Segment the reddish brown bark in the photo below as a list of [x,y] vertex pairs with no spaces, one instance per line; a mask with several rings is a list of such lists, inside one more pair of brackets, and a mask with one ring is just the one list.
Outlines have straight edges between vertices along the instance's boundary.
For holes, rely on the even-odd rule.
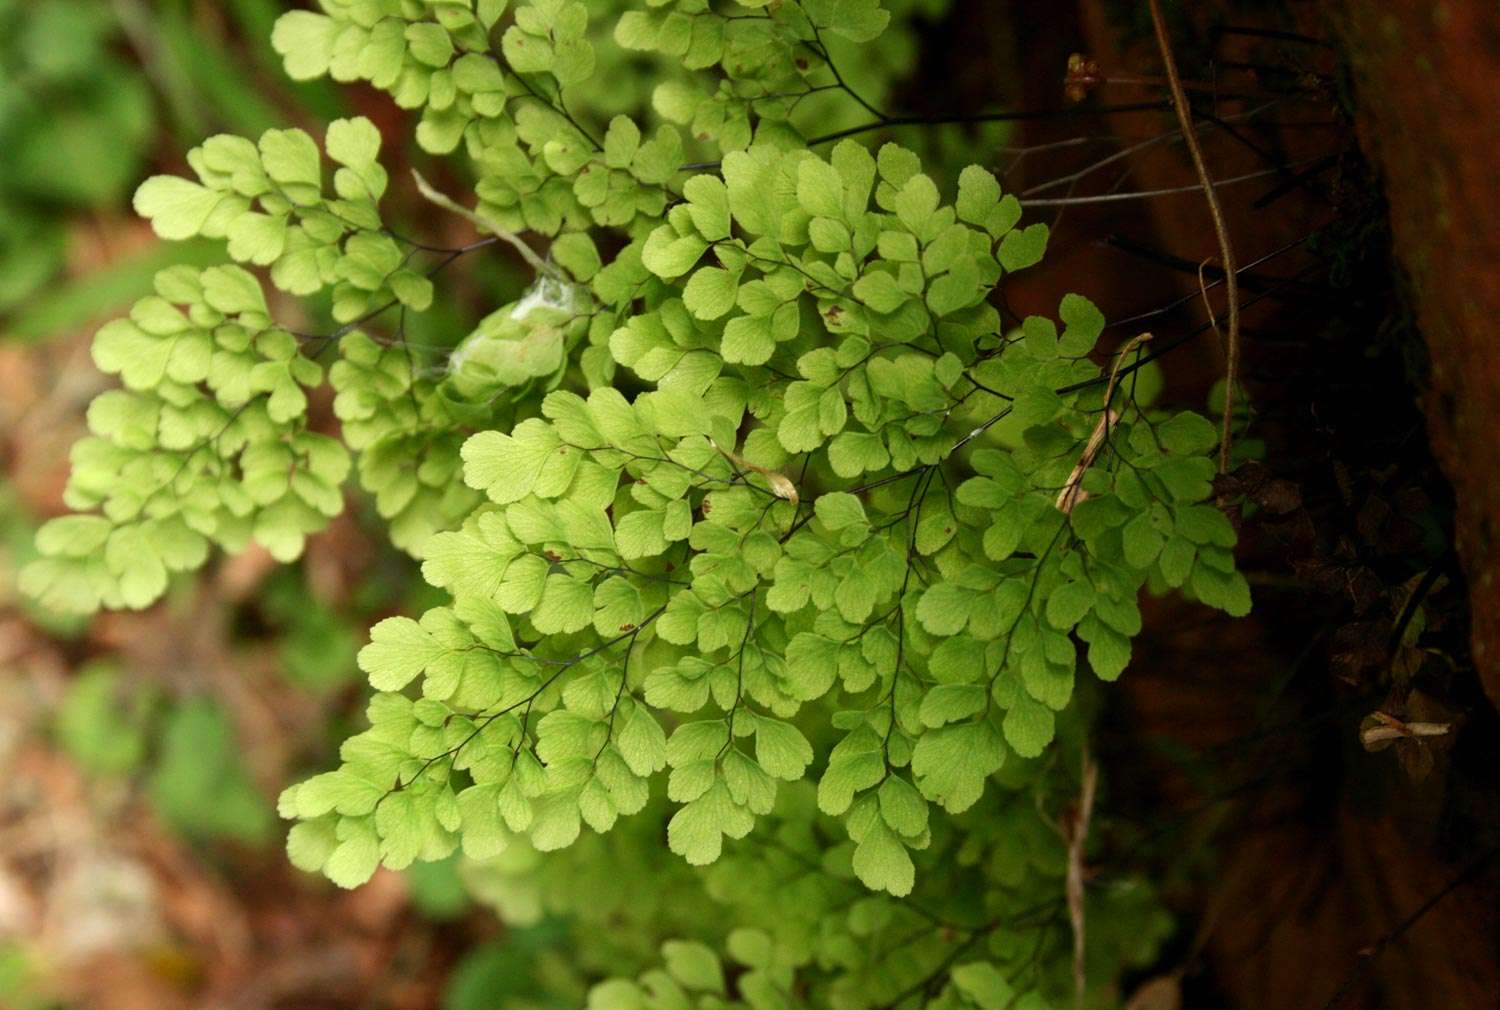
[[1500,432],[1500,342],[1495,331],[1500,315],[1500,169],[1500,7],[1490,0],[1388,0],[1379,4],[1348,0],[1340,23],[1355,76],[1360,142],[1381,166],[1399,255],[1413,283],[1420,327],[1430,352],[1431,374],[1425,402],[1434,449],[1453,485],[1457,500],[1456,546],[1471,590],[1473,657],[1490,700],[1500,707],[1500,467],[1494,458],[1494,440]]
[[[1440,810],[1491,809],[1490,800],[1449,800],[1458,793],[1491,795],[1472,770],[1494,766],[1468,753],[1460,767],[1410,782],[1387,755],[1366,755],[1352,747],[1355,722],[1320,720],[1318,714],[1386,681],[1385,633],[1371,634],[1376,659],[1365,680],[1345,680],[1333,656],[1297,642],[1340,641],[1357,593],[1319,595],[1299,546],[1279,561],[1269,554],[1243,558],[1249,569],[1293,572],[1281,591],[1271,578],[1256,584],[1256,614],[1243,622],[1207,624],[1171,599],[1155,602],[1133,668],[1122,685],[1131,733],[1166,738],[1225,764],[1224,790],[1204,796],[1191,782],[1157,771],[1152,782],[1164,810],[1208,808],[1218,870],[1196,915],[1204,944],[1200,963],[1186,968],[1187,1003],[1230,1007],[1353,1008],[1486,1007],[1497,990],[1493,880],[1465,870],[1490,841],[1445,836]],[[1492,201],[1500,147],[1493,135],[1472,152],[1473,175],[1452,148],[1485,116],[1481,92],[1500,97],[1494,30],[1482,44],[1476,3],[1467,21],[1450,29],[1465,34],[1464,52],[1492,76],[1441,104],[1401,78],[1419,72],[1423,43],[1379,54],[1404,65],[1378,85],[1405,93],[1398,99],[1373,89],[1366,52],[1356,102],[1363,112],[1361,140],[1383,163],[1401,254],[1418,281],[1419,329],[1444,366],[1426,397],[1434,441],[1459,498],[1459,549],[1472,585],[1476,655],[1492,701],[1500,701],[1500,587],[1484,577],[1500,561],[1487,524],[1500,522],[1500,480],[1481,440],[1500,429],[1500,345],[1479,322],[1496,317],[1497,270],[1500,227]],[[1404,384],[1398,369],[1362,404],[1359,362],[1340,358],[1366,351],[1358,336],[1333,340],[1321,328],[1340,312],[1313,295],[1304,306],[1272,299],[1254,304],[1247,321],[1251,397],[1263,411],[1256,431],[1272,440],[1271,463],[1293,473],[1390,428]],[[1145,201],[1137,209],[1071,209],[1044,273],[1064,269],[1110,307],[1199,292],[1195,276],[1125,268],[1069,236],[1118,232],[1195,262],[1215,255],[1216,241],[1201,194],[1189,193]],[[1334,204],[1362,209],[1346,192],[1367,183],[1351,157],[1352,172],[1330,171],[1265,203],[1274,182],[1221,189],[1237,254],[1248,263],[1332,221]],[[1094,58],[1105,77],[1100,100],[1130,103],[1162,97],[1155,45],[1113,0],[1080,0],[1070,45]],[[1354,146],[1334,106],[1335,91],[1320,87],[1314,96],[1283,99],[1268,122],[1331,121],[1329,130],[1244,131],[1290,164],[1310,164]],[[1322,81],[1335,79],[1340,52],[1305,40],[1274,47],[1249,35],[1231,34],[1215,41],[1214,60],[1303,64]],[[1170,389],[1185,401],[1223,372],[1223,357],[1211,334],[1162,359]],[[1140,192],[1173,187],[1193,178],[1179,144],[1158,144],[1129,156],[1130,186]],[[1197,42],[1210,36],[1211,10],[1233,7],[1232,23],[1332,40],[1324,9],[1291,4],[1306,20],[1254,19],[1240,4],[1194,7]],[[1266,160],[1205,121],[1201,137],[1214,175],[1220,179],[1263,169]],[[1171,112],[1111,116],[1101,127],[1132,141],[1172,128]],[[1337,541],[1339,510],[1358,507],[1324,491],[1316,520],[1326,539]],[[1303,375],[1316,371],[1354,390],[1302,400]],[[1279,702],[1278,673],[1306,648],[1316,654]],[[1024,48],[1059,87],[1065,51]],[[1438,191],[1451,203],[1446,223],[1406,192],[1420,183],[1425,199]],[[1252,273],[1284,278],[1305,260],[1287,255]],[[1257,83],[1227,71],[1219,82],[1224,92],[1252,91]],[[1128,793],[1123,766],[1101,750],[1119,797]],[[1373,472],[1397,463],[1374,450],[1353,465]],[[1228,97],[1204,106],[1226,116],[1248,107]],[[1245,551],[1266,550],[1270,540],[1249,524]],[[1389,5],[1350,0],[1375,22]],[[1411,120],[1432,117],[1420,130],[1391,106],[1404,101]],[[1035,107],[1057,103],[1054,92],[1026,99]],[[1193,53],[1194,31],[1181,31],[1183,52]],[[1193,73],[1214,79],[1200,52]],[[1428,274],[1416,271],[1415,250],[1427,257]],[[1326,443],[1309,429],[1338,427]],[[1340,414],[1320,412],[1324,400],[1340,403]]]

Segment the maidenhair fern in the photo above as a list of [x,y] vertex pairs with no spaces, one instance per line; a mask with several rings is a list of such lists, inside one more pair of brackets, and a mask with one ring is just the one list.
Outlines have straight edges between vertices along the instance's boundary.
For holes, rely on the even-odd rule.
[[[340,765],[285,791],[292,861],[345,885],[462,849],[476,893],[595,920],[610,910],[619,880],[573,897],[600,867],[626,867],[692,913],[636,897],[613,908],[645,939],[676,931],[655,966],[638,949],[592,966],[623,976],[593,989],[591,1007],[1040,1006],[1072,977],[1061,907],[1063,843],[1042,812],[1072,791],[1083,722],[1069,713],[1079,674],[1113,681],[1128,665],[1141,592],[1175,589],[1235,615],[1250,607],[1229,522],[1209,503],[1216,429],[1198,414],[1150,412],[1129,395],[1139,341],[1112,358],[1096,349],[1105,318],[1082,296],[1009,328],[991,303],[992,291],[1042,258],[1048,235],[983,167],[964,167],[948,195],[910,149],[860,143],[875,106],[835,56],[846,51],[874,80],[911,45],[906,15],[923,4],[868,0],[651,0],[643,5],[535,0],[321,0],[321,10],[284,14],[273,37],[292,77],[367,81],[419,115],[417,143],[473,174],[473,200],[456,203],[416,179],[425,196],[474,220],[486,237],[441,250],[386,227],[380,133],[363,118],[331,123],[321,146],[298,129],[208,140],[188,158],[196,178],[155,177],[135,202],[165,239],[222,238],[235,265],[161,273],[155,293],[97,335],[95,361],[124,384],[94,401],[67,495],[77,514],[47,524],[25,588],[58,608],[145,607],[210,553],[258,542],[286,561],[339,509],[352,450],[360,486],[449,605],[377,623],[358,659],[375,690],[367,729],[343,744]],[[485,317],[451,353],[407,344],[404,321],[434,303],[434,279],[457,257],[518,245],[520,232],[541,238],[527,295]],[[1103,1000],[1121,967],[1148,959],[1163,929],[1148,892],[1123,882],[1099,889],[1091,957]],[[293,296],[330,292],[337,332],[298,335],[271,320],[260,278]],[[654,116],[629,118],[607,82],[652,66]],[[327,370],[343,441],[310,430],[307,395]],[[830,148],[817,135],[829,122],[855,124]],[[805,114],[835,96],[842,120]]]

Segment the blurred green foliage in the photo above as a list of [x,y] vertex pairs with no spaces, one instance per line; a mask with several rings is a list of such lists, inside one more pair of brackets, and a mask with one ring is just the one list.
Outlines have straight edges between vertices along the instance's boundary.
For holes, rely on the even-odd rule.
[[129,188],[140,169],[152,123],[151,97],[143,76],[108,50],[114,27],[105,7],[62,0],[44,0],[35,4],[6,3],[3,59],[12,86],[0,100],[0,135],[9,153],[0,169],[8,192],[18,198],[75,206],[90,206],[119,199]]
[[118,28],[107,4],[63,0],[0,0],[0,149],[7,153],[0,160],[0,312],[8,311],[39,289],[60,267],[65,253],[67,212],[122,202],[141,173],[153,127],[152,98],[144,76],[111,51]]
[[144,762],[147,755],[146,731],[154,701],[154,692],[139,688],[125,690],[118,668],[109,663],[94,663],[80,671],[73,681],[56,716],[55,731],[59,743],[84,772],[98,776],[119,776],[134,773]]
[[446,921],[458,919],[471,907],[468,892],[459,873],[459,858],[455,855],[443,860],[413,865],[405,873],[410,898],[413,905],[421,915],[436,921]]
[[50,1010],[61,1006],[46,995],[44,973],[35,962],[34,958],[20,943],[0,942],[0,1005],[10,1010]]
[[261,845],[272,839],[273,820],[268,803],[251,782],[241,760],[242,749],[225,710],[213,700],[201,697],[170,703],[151,685],[131,680],[111,663],[95,663],[84,669],[73,681],[55,717],[54,730],[57,741],[85,773],[102,778],[143,775],[149,800],[156,815],[184,838],[201,841],[226,839]]
[[186,149],[208,132],[259,131],[300,115],[327,119],[343,111],[343,99],[326,83],[287,83],[269,46],[270,26],[287,5],[273,0],[0,0],[0,201],[0,335],[35,341],[85,324],[129,302],[157,271],[178,262],[207,267],[217,256],[211,242],[154,247],[78,277],[62,279],[71,233],[88,214],[128,212],[128,197],[152,164],[179,163]]
[[351,682],[358,673],[353,657],[360,641],[354,625],[347,615],[340,614],[323,605],[309,593],[306,582],[296,570],[280,570],[270,578],[256,599],[271,636],[277,641],[278,666],[287,678],[299,687],[315,693],[323,693]]
[[193,698],[174,707],[166,717],[160,734],[161,748],[147,786],[156,813],[187,838],[220,838],[260,844],[271,838],[275,821],[265,799],[250,781],[240,759],[241,751],[224,710],[207,698]]
[[585,995],[574,979],[566,964],[570,954],[570,935],[567,926],[559,920],[546,920],[538,924],[508,931],[503,941],[476,945],[459,963],[452,974],[442,1010],[491,1010],[499,1005],[511,1010],[560,1010],[581,1005]]

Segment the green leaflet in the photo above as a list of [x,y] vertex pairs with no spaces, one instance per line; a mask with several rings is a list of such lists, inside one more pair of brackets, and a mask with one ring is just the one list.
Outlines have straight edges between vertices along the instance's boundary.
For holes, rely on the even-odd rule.
[[[998,365],[979,351],[995,325],[992,309],[967,302],[1021,261],[1003,248],[1014,223],[992,178],[966,172],[957,213],[907,154],[889,146],[876,158],[845,141],[828,158],[759,149],[725,159],[725,179],[695,175],[666,221],[594,278],[594,298],[623,306],[608,348],[615,361],[658,385],[632,402],[610,387],[549,393],[536,417],[469,437],[462,450],[464,481],[491,501],[457,531],[432,538],[427,576],[463,605],[490,605],[512,616],[518,646],[484,660],[537,687],[518,726],[498,682],[482,693],[502,708],[452,707],[454,677],[418,624],[386,622],[367,651],[374,686],[398,691],[420,676],[423,694],[477,730],[421,768],[440,783],[496,730],[513,755],[534,754],[539,773],[514,786],[539,813],[528,828],[533,844],[549,849],[573,840],[583,822],[601,831],[644,802],[644,781],[661,762],[643,760],[615,781],[603,771],[621,746],[622,714],[658,707],[698,715],[671,735],[660,758],[670,770],[668,847],[694,865],[710,863],[775,809],[778,782],[818,776],[823,810],[846,819],[860,880],[899,895],[915,886],[911,853],[927,846],[929,802],[956,814],[976,804],[1010,752],[1034,758],[1051,742],[1082,656],[1102,679],[1118,677],[1140,623],[1134,597],[1154,577],[1240,608],[1233,574],[1195,559],[1227,541],[1203,500],[1211,427],[1184,414],[1165,423],[1118,408],[1108,456],[1084,470],[1080,498],[1065,512],[1056,501],[1092,433],[1104,384],[1100,369],[1083,356],[1103,327],[1097,310],[1074,295],[1061,308],[1065,331],[1037,317]],[[880,699],[823,759],[791,717],[838,694]],[[853,490],[823,490],[806,503],[785,475],[798,455]],[[958,455],[966,433],[1013,414],[1026,435],[1019,449],[985,438]],[[637,268],[661,281],[642,306],[609,272]],[[615,122],[603,157],[618,165],[632,157],[639,135]],[[773,331],[753,353],[744,334],[790,306],[796,325]],[[784,185],[796,203],[772,219],[760,187]],[[947,495],[937,490],[955,465],[974,474]],[[816,240],[817,220],[837,221],[839,242]],[[933,307],[931,285],[963,275]]]
[[[209,139],[189,157],[194,177],[148,180],[136,205],[164,238],[219,238],[236,266],[163,272],[154,295],[97,334],[95,362],[122,384],[95,400],[67,496],[76,513],[45,525],[22,588],[58,607],[147,606],[210,552],[258,541],[285,561],[340,508],[353,451],[360,490],[448,604],[377,623],[358,659],[374,690],[366,728],[343,743],[337,765],[282,794],[291,860],[342,885],[458,852],[518,916],[569,884],[548,876],[631,860],[622,877],[688,882],[732,908],[740,928],[663,947],[662,966],[594,987],[590,1007],[786,1006],[804,980],[817,1005],[879,1005],[918,990],[942,1007],[1039,1006],[1046,979],[1013,984],[1032,946],[982,936],[962,963],[912,990],[953,949],[929,936],[882,964],[871,941],[921,925],[906,898],[942,898],[948,930],[1003,917],[1060,894],[1059,844],[1026,791],[1065,791],[1071,744],[1035,761],[1081,727],[1072,702],[1081,665],[1108,682],[1128,667],[1142,590],[1177,590],[1234,615],[1250,607],[1230,522],[1210,503],[1215,426],[1190,411],[1166,417],[1137,405],[1093,355],[1106,320],[1078,294],[1007,332],[991,297],[1007,276],[1042,259],[1048,233],[980,166],[953,175],[897,145],[806,147],[810,126],[787,95],[831,81],[831,65],[902,32],[883,59],[905,48],[914,4],[871,0],[608,3],[327,1],[280,18],[272,41],[292,77],[370,82],[420,119],[415,141],[430,154],[453,155],[476,186],[459,205],[494,246],[526,242],[541,273],[516,303],[485,310],[452,351],[405,342],[405,320],[431,307],[447,255],[398,236],[381,221],[381,135],[364,119],[331,123],[320,145],[297,129]],[[329,290],[339,331],[300,337],[274,323],[260,279],[294,296]],[[631,60],[654,60],[650,102],[664,125],[645,131],[640,106],[608,93]],[[308,398],[327,365],[338,438],[308,429]],[[1150,905],[1110,894],[1145,945],[1162,935]],[[581,905],[626,908],[630,880],[610,879]],[[719,949],[737,966],[728,987]]]
[[102,370],[120,375],[125,388],[100,394],[88,410],[91,436],[75,446],[66,500],[73,508],[90,513],[53,519],[38,534],[41,557],[22,572],[22,589],[55,609],[85,612],[104,606],[141,608],[153,602],[166,590],[169,574],[201,566],[210,544],[239,551],[253,538],[283,562],[299,556],[306,537],[343,509],[340,487],[349,469],[348,453],[338,441],[307,429],[305,389],[322,383],[322,369],[301,351],[295,337],[271,323],[258,280],[236,266],[197,271],[181,266],[157,274],[156,295],[139,301],[129,317],[106,325],[96,336],[93,355]]
[[431,303],[431,289],[423,277],[409,267],[397,240],[384,232],[377,206],[388,185],[387,174],[377,161],[381,137],[368,119],[337,120],[329,126],[325,140],[329,157],[338,167],[332,173],[332,192],[328,190],[321,156],[313,139],[301,130],[269,130],[256,143],[231,135],[217,135],[188,153],[197,180],[166,176],[149,179],[136,192],[135,208],[163,238],[178,240],[201,236],[226,240],[230,257],[243,264],[270,268],[270,278],[279,289],[304,296],[330,287],[337,321],[347,322],[380,305],[396,302],[421,311]]

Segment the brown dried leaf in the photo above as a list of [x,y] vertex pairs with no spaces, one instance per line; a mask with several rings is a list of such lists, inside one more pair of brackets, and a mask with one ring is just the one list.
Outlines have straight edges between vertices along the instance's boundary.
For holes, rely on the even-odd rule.
[[754,463],[735,453],[726,449],[712,441],[714,448],[733,464],[756,473],[766,479],[773,494],[795,505],[799,504],[799,496],[795,484],[785,475]]
[[1182,1004],[1182,991],[1180,974],[1174,973],[1149,979],[1138,987],[1125,1005],[1124,1010],[1179,1010]]

